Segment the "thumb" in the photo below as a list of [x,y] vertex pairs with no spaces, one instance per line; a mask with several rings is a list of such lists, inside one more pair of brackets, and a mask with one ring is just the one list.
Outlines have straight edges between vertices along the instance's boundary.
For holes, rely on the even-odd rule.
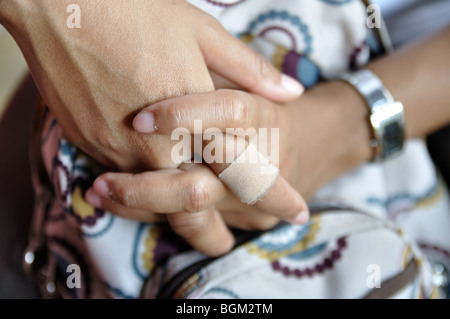
[[205,28],[199,39],[199,44],[207,66],[211,70],[228,80],[250,92],[260,95],[270,100],[277,102],[286,102],[297,98],[304,92],[304,87],[295,79],[278,71],[268,60],[254,51],[247,45],[227,32],[217,21],[215,26],[211,28]]

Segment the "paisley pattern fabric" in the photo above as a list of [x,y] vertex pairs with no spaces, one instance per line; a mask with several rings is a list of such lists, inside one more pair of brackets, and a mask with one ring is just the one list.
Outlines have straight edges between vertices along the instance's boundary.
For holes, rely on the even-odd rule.
[[[184,282],[175,288],[171,297],[182,298],[360,298],[377,289],[377,284],[403,273],[413,261],[418,273],[388,297],[401,298],[428,298],[441,296],[433,283],[433,265],[437,263],[446,269],[450,269],[450,215],[448,192],[432,162],[423,141],[414,140],[407,143],[405,153],[398,158],[382,164],[365,164],[322,188],[311,202],[310,206],[331,205],[347,209],[331,209],[314,214],[305,226],[284,225],[247,241],[225,256],[212,260],[186,278]],[[40,135],[40,148],[45,169],[51,184],[49,201],[40,201],[35,212],[46,216],[43,231],[46,254],[43,290],[67,298],[157,298],[162,288],[180,271],[208,258],[192,249],[163,224],[147,224],[121,218],[94,208],[83,199],[84,193],[104,169],[75,147],[63,139],[61,130],[51,113],[47,111]],[[366,9],[360,1],[348,0],[191,0],[190,2],[217,18],[227,30],[272,61],[278,69],[297,78],[308,88],[323,80],[330,79],[342,72],[364,66],[380,49],[372,33],[366,27]],[[66,270],[69,264],[79,265],[81,270],[81,288],[68,288],[66,281],[70,274]],[[45,186],[36,184],[36,194],[44,192]]]

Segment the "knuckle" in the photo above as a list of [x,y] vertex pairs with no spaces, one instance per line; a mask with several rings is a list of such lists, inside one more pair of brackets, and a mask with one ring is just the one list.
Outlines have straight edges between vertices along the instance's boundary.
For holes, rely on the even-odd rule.
[[220,23],[218,19],[211,15],[207,14],[202,16],[202,23],[204,27],[202,30],[204,32],[208,32],[211,37],[216,37],[220,35],[220,33],[224,31],[222,24]]
[[204,21],[208,27],[210,27],[213,29],[218,29],[216,28],[222,29],[222,25],[214,16],[210,15],[203,15]]
[[272,76],[272,67],[270,63],[263,57],[257,54],[253,60],[253,68],[258,75],[258,77],[254,79],[258,81],[260,80],[259,76],[260,77],[264,79]]
[[184,207],[184,211],[191,213],[195,213],[200,212],[208,208],[210,197],[207,191],[206,185],[204,181],[200,181],[193,184],[188,190],[185,200]]
[[136,207],[136,197],[134,192],[132,188],[124,186],[118,186],[112,193],[111,199],[115,202],[116,202],[124,206],[129,207],[131,208]]
[[246,127],[249,122],[249,102],[245,93],[240,91],[235,91],[233,92],[228,92],[222,96],[222,104],[224,107],[224,114],[226,119],[228,119],[227,127],[234,128],[242,127],[242,128]]
[[[202,24],[202,28],[196,31],[199,32],[200,38],[210,41],[215,41],[223,38],[225,33],[228,34],[223,27],[219,20],[211,15],[208,14],[201,17]],[[207,61],[212,58],[208,51],[205,51],[205,60]]]
[[180,128],[183,126],[183,115],[179,107],[178,107],[174,104],[170,104],[163,108],[159,111],[162,118],[163,115],[165,119],[171,124],[173,129]]

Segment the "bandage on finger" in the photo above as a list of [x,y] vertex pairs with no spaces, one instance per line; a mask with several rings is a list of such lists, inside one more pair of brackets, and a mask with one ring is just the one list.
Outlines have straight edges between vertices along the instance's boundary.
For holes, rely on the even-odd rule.
[[252,205],[256,203],[259,199],[265,195],[275,182],[279,174],[279,169],[270,163],[268,159],[264,155],[260,153],[254,145],[250,143],[240,155],[227,167],[218,175],[219,179],[245,204]]

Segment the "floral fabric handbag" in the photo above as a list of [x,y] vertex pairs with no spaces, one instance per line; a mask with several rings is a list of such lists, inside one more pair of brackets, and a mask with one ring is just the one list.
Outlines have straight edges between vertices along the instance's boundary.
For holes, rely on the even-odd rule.
[[[219,258],[209,258],[192,249],[172,232],[166,224],[148,224],[124,219],[94,208],[84,201],[83,194],[104,169],[63,138],[60,128],[48,108],[41,106],[37,118],[33,145],[34,183],[36,194],[35,218],[25,260],[26,269],[36,280],[44,297],[83,298],[426,298],[445,296],[445,291],[436,286],[436,276],[445,274],[450,265],[450,209],[448,193],[429,156],[423,140],[408,141],[403,155],[384,163],[363,165],[322,188],[311,202],[312,217],[306,225],[298,226],[282,223],[273,229],[262,232],[236,231],[237,245],[230,253]],[[343,0],[224,0],[220,1],[190,0],[193,4],[208,12],[219,20],[225,28],[272,61],[277,68],[297,78],[308,88],[323,80],[330,79],[343,72],[361,67],[375,55],[383,52],[379,36],[367,28],[366,6],[361,1]],[[78,265],[82,282],[76,287],[67,284],[71,274],[70,265]]]

